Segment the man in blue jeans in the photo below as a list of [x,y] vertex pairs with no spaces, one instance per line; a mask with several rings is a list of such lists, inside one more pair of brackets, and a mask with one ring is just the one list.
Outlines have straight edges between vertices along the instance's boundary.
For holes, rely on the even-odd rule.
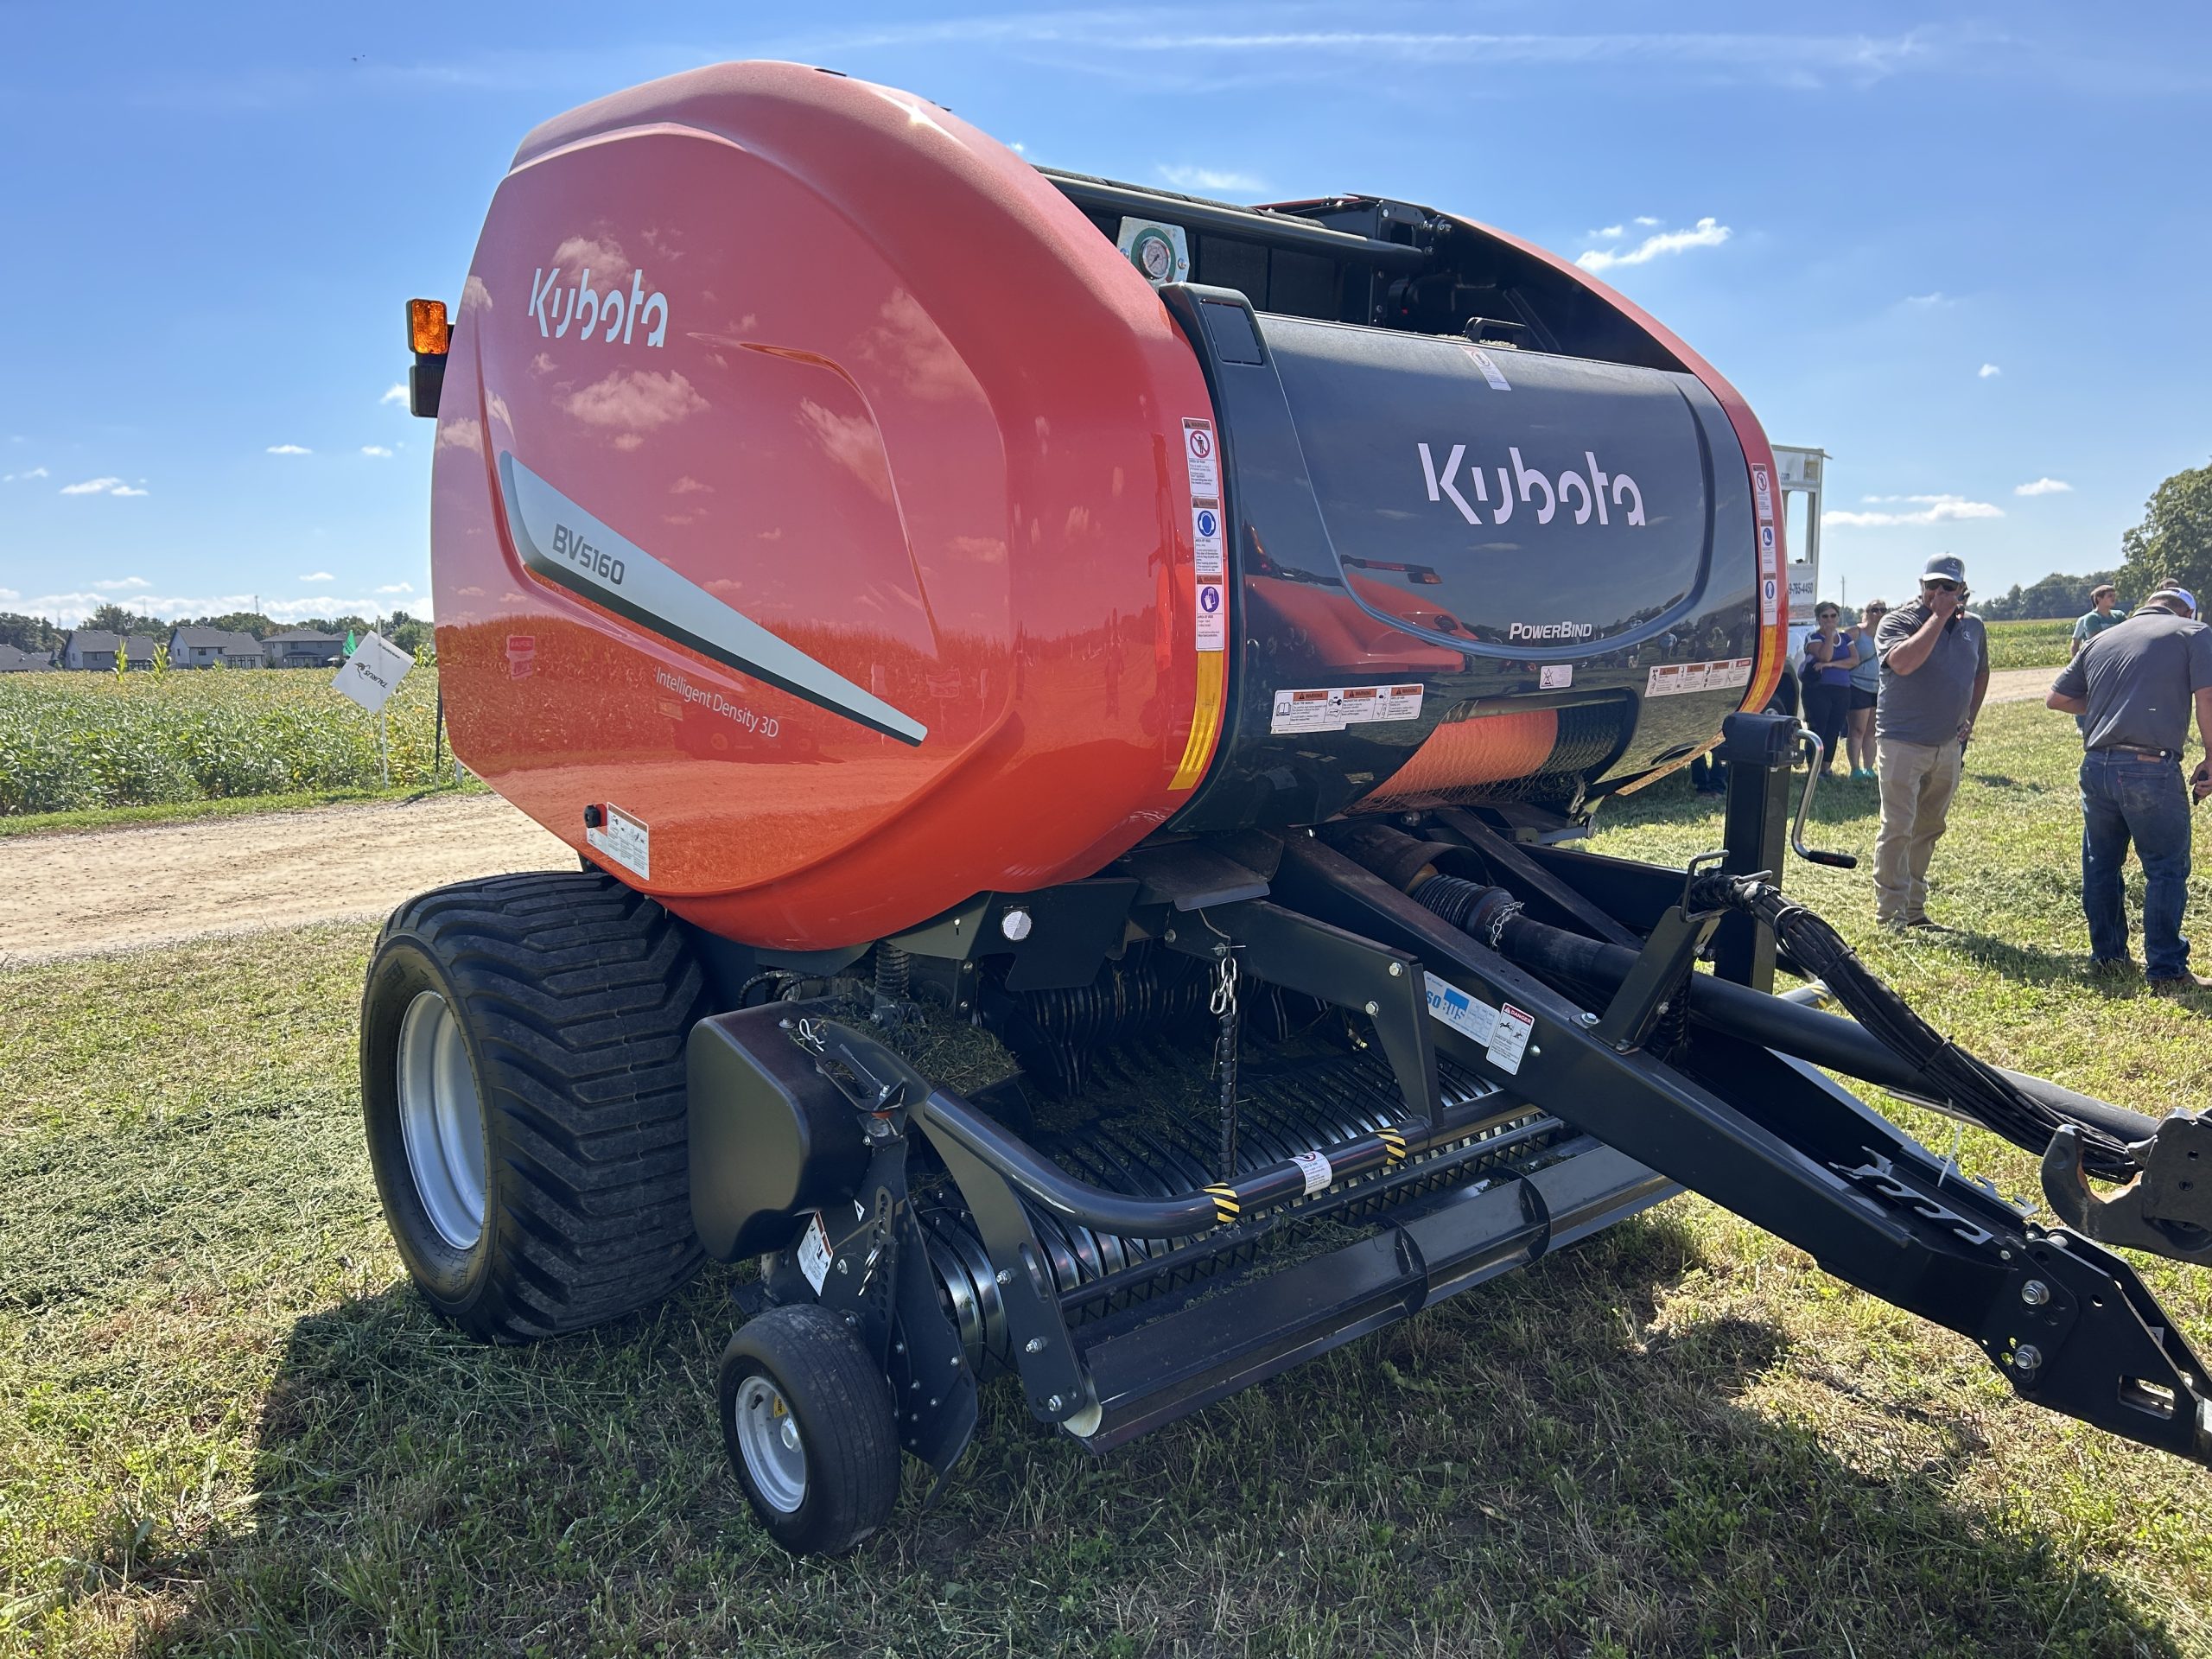
[[[2152,988],[2164,992],[2212,988],[2212,982],[2189,970],[2189,945],[2181,931],[2191,859],[2191,803],[2212,792],[2212,628],[2196,620],[2195,596],[2184,589],[2168,586],[2153,594],[2130,619],[2096,635],[2059,674],[2046,701],[2050,709],[2084,717],[2087,747],[2080,775],[2084,814],[2083,899],[2095,969],[2108,976],[2132,973],[2123,894],[2123,867],[2131,840],[2145,871],[2145,969]],[[2184,788],[2181,766],[2192,707],[2207,753]]]

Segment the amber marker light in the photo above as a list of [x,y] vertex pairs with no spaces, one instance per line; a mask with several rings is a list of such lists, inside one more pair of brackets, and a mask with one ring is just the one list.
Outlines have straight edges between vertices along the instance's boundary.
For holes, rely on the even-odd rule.
[[418,357],[442,357],[449,351],[451,329],[444,301],[416,298],[407,302],[408,324],[412,349]]

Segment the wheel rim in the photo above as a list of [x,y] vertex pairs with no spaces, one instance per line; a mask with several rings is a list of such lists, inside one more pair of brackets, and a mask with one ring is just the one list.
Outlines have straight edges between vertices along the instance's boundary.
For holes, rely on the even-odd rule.
[[409,1168],[426,1214],[441,1239],[458,1251],[472,1249],[482,1236],[486,1210],[486,1154],[484,1127],[477,1089],[457,1019],[442,995],[427,989],[416,995],[403,1019],[398,1040],[397,1085],[400,1122]]
[[740,1450],[756,1491],[766,1503],[780,1513],[791,1514],[799,1508],[806,1495],[805,1453],[798,1427],[781,1391],[763,1376],[747,1376],[739,1389],[734,1407],[734,1427]]

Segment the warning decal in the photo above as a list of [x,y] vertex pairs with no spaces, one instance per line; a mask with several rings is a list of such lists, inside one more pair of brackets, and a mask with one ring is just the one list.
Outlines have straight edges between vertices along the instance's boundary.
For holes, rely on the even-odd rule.
[[1186,417],[1182,422],[1186,463],[1193,500],[1219,502],[1221,496],[1219,469],[1215,435],[1211,421]]
[[821,1292],[833,1258],[822,1215],[817,1210],[802,1235],[797,1253],[798,1265],[817,1294]]
[[1508,1074],[1517,1074],[1533,1029],[1534,1016],[1509,1003],[1501,1007],[1485,1057],[1489,1062]]
[[1196,574],[1199,578],[1221,577],[1225,574],[1225,548],[1220,509],[1213,504],[1194,506],[1192,516]]
[[1293,1154],[1290,1161],[1300,1171],[1304,1185],[1304,1194],[1309,1197],[1327,1188],[1332,1183],[1333,1177],[1332,1166],[1325,1154],[1319,1151],[1308,1151]]
[[1225,588],[1221,581],[1201,579],[1197,582],[1197,613],[1196,645],[1199,652],[1222,652],[1226,648]]
[[1651,697],[1741,688],[1749,683],[1755,659],[1748,658],[1717,661],[1656,665],[1649,670],[1645,696]]
[[1753,464],[1751,469],[1754,491],[1757,518],[1761,524],[1771,523],[1774,518],[1772,494],[1768,468],[1762,464]]
[[1414,720],[1420,716],[1425,686],[1417,683],[1394,685],[1276,690],[1269,726],[1271,734],[1343,730],[1350,724]]
[[642,878],[650,879],[650,828],[642,821],[611,804],[604,806],[605,825],[585,829],[588,844]]
[[1192,530],[1197,608],[1196,647],[1201,653],[1226,651],[1225,518],[1222,499],[1217,436],[1211,421],[1190,416],[1182,421],[1185,454],[1192,501]]
[[1491,389],[1500,391],[1510,391],[1512,388],[1497,363],[1489,353],[1478,346],[1470,345],[1467,348]]

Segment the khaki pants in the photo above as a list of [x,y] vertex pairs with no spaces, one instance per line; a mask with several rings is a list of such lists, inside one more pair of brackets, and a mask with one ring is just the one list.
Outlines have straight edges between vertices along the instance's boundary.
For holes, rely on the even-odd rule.
[[1909,924],[1924,918],[1928,869],[1935,844],[1946,827],[1948,810],[1961,772],[1961,748],[1956,740],[1936,747],[1909,743],[1885,737],[1878,740],[1881,818],[1875,850],[1878,921],[1886,924]]

